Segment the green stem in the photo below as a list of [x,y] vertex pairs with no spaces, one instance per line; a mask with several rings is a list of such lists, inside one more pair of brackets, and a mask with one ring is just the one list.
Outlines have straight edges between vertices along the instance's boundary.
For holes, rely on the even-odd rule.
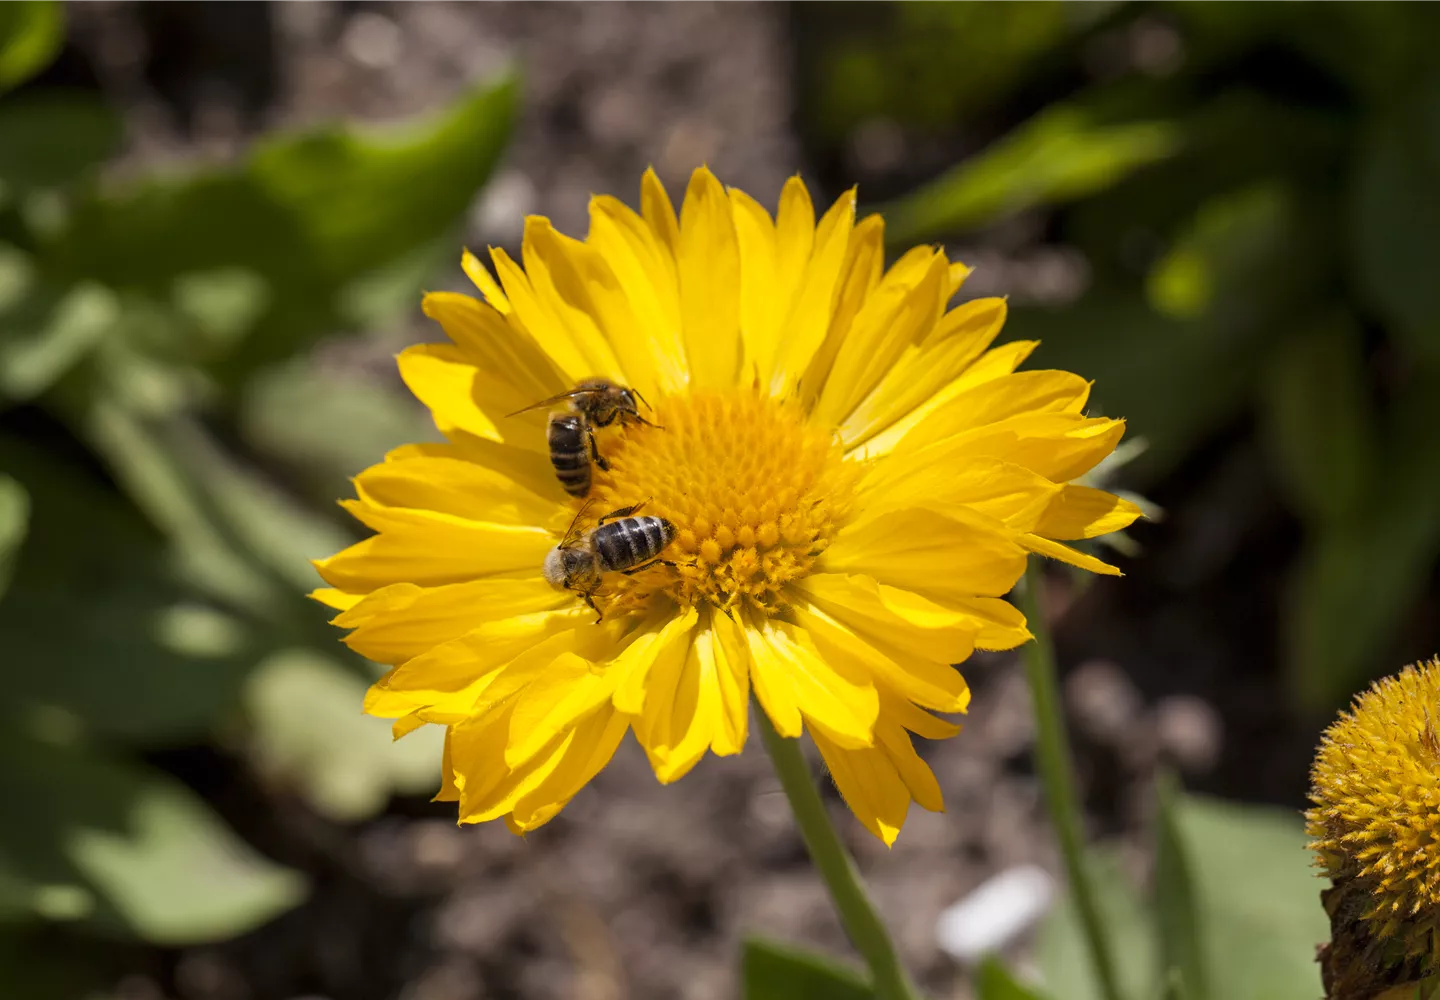
[[757,707],[756,715],[763,740],[787,796],[811,857],[824,880],[847,934],[870,968],[875,995],[880,1000],[918,1000],[919,995],[907,976],[884,924],[866,893],[853,862],[834,829],[797,740],[785,738],[778,734],[763,709]]
[[1021,649],[1031,693],[1037,734],[1037,764],[1049,814],[1056,832],[1073,899],[1090,953],[1096,981],[1106,1000],[1121,1000],[1109,947],[1084,859],[1080,815],[1063,716],[1060,706],[1054,649],[1040,603],[1043,575],[1039,559],[1032,557],[1026,569],[1021,604],[1034,640]]

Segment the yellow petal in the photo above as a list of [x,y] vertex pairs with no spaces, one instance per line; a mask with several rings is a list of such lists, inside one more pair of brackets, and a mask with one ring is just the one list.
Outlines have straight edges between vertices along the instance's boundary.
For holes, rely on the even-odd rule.
[[904,823],[912,797],[908,788],[883,747],[867,748],[846,747],[828,737],[822,727],[816,726],[811,734],[843,799],[865,828],[889,846],[893,844]]
[[[630,305],[635,319],[636,333],[651,356],[660,393],[678,392],[688,383],[688,371],[681,332],[678,280],[673,256],[642,218],[616,199],[606,196],[596,196],[591,200],[588,242],[604,258]],[[624,356],[626,350],[617,346],[616,350]]]
[[761,376],[768,378],[780,326],[789,311],[794,290],[800,275],[799,266],[792,266],[788,272],[782,270],[777,260],[775,225],[767,210],[748,194],[733,188],[728,193],[739,252],[740,276],[740,328],[747,352]]
[[432,800],[433,801],[459,802],[460,792],[452,762],[451,739],[450,728],[447,726],[442,751],[441,774],[441,786]]
[[1124,575],[1118,568],[1063,544],[1034,534],[1021,535],[1020,542],[1029,551],[1099,574],[1117,576]]
[[813,410],[841,347],[845,342],[862,306],[881,281],[884,261],[883,218],[877,214],[872,214],[853,226],[849,236],[837,286],[830,322],[823,341],[809,362],[799,386],[801,396],[807,408]]
[[[663,388],[674,384],[674,376],[684,369],[679,357],[664,357],[657,349],[667,345],[652,342],[651,334],[640,325],[626,293],[605,258],[593,247],[556,232],[547,220],[535,218],[527,226],[527,269],[539,290],[543,288],[556,315],[571,329],[575,337],[585,342],[599,337],[607,341],[619,366],[613,375],[623,384],[637,388],[643,396],[656,399]],[[532,269],[531,260],[541,265],[538,271]],[[669,368],[662,380],[660,368]]]
[[[848,251],[855,213],[855,193],[853,189],[839,198],[822,218],[814,235],[814,252],[807,262],[796,290],[792,306],[776,340],[773,369],[769,377],[771,392],[778,396],[789,395],[825,341],[832,319],[832,309]],[[782,199],[781,242],[782,256],[786,245],[784,230],[785,204]]]
[[446,344],[419,344],[405,349],[397,358],[401,376],[412,393],[430,410],[438,430],[447,434],[457,429],[481,438],[503,440],[494,420],[476,403],[475,385],[478,371],[465,360],[458,347]]
[[873,741],[873,729],[878,712],[878,695],[871,680],[850,673],[844,664],[828,663],[817,650],[806,630],[773,618],[748,626],[745,631],[752,670],[752,681],[757,697],[782,736],[799,735],[802,717],[816,724],[823,724],[833,740],[848,746],[869,746]]
[[839,430],[850,451],[863,447],[867,455],[885,454],[901,437],[934,410],[965,389],[964,374],[1000,332],[1008,310],[1004,298],[988,298],[968,302],[944,314],[931,336],[909,349]]
[[931,413],[903,438],[906,450],[917,449],[1017,416],[1052,413],[1080,414],[1088,397],[1090,384],[1080,377],[1064,371],[1028,371],[990,379],[958,395]]
[[[576,629],[592,621],[587,609],[568,609],[531,613],[485,623],[462,636],[424,652],[394,668],[366,693],[365,712],[382,717],[395,717],[420,709],[442,704],[470,712],[482,692],[493,695],[489,701],[499,701],[523,687],[531,675],[541,671],[562,654],[573,653],[577,645]],[[506,669],[511,670],[503,686],[496,682]]]
[[549,519],[554,511],[553,500],[538,495],[501,473],[481,464],[457,458],[425,456],[386,462],[366,469],[355,478],[357,494],[369,505],[418,509],[453,515],[474,521],[485,521],[513,525],[536,525]]
[[523,833],[537,828],[558,814],[565,804],[609,763],[629,726],[629,718],[620,713],[602,709],[580,724],[564,745],[558,765],[549,770],[546,778],[514,802],[512,814],[506,818],[513,831]]
[[893,266],[875,290],[865,300],[837,354],[813,413],[819,422],[840,426],[909,346],[921,340],[938,319],[943,308],[947,266],[944,256],[927,247],[914,249]]
[[498,310],[469,296],[446,292],[432,292],[421,301],[426,316],[439,323],[460,351],[463,360],[474,366],[483,380],[478,389],[477,404],[495,418],[570,388],[563,374],[523,327],[509,320]]
[[462,269],[481,292],[487,304],[503,315],[509,314],[511,310],[509,303],[500,286],[483,262],[467,249],[462,253]]
[[915,506],[860,518],[840,530],[832,546],[822,555],[818,571],[859,574],[942,602],[976,596],[999,596],[1008,592],[1025,569],[1025,552],[1002,524],[961,508],[938,510]]
[[[968,657],[973,649],[975,629],[969,616],[940,605],[917,594],[879,583],[869,577],[820,573],[811,575],[800,582],[799,589],[821,609],[882,649],[896,651],[903,657],[922,659],[945,665],[959,663]],[[959,711],[958,707],[943,710]]]
[[405,582],[381,588],[333,620],[333,625],[352,630],[344,639],[351,649],[378,663],[400,663],[461,636],[488,622],[552,610],[570,603],[572,595],[553,589],[540,577],[523,578],[488,578],[437,587],[421,587]]
[[709,608],[701,619],[701,626],[682,657],[668,657],[654,668],[644,714],[634,722],[637,737],[649,756],[658,779],[665,784],[679,779],[695,765],[709,748],[722,755],[738,753],[745,743],[748,707],[748,662],[737,625],[721,612]]
[[[479,438],[462,432],[452,432],[448,442],[433,442],[405,445],[395,449],[385,455],[386,462],[400,462],[418,458],[439,458],[466,461],[494,471],[535,495],[548,499],[552,505],[565,504],[568,499],[558,483],[547,452],[543,449],[543,430],[537,430],[535,441],[522,435],[515,435],[512,443]],[[542,445],[541,450],[536,450],[537,439]]]
[[862,501],[865,511],[874,512],[912,505],[916,497],[945,498],[945,506],[960,504],[1021,532],[1033,529],[1062,488],[1027,468],[993,458],[954,454],[963,450],[963,441],[947,441],[913,452],[895,453],[875,463],[862,486]]
[[653,616],[652,620],[641,626],[623,651],[612,661],[607,670],[618,678],[615,694],[616,709],[636,716],[643,711],[647,697],[647,682],[651,669],[659,658],[677,658],[682,663],[698,616],[694,607],[679,613],[668,611]]
[[1062,540],[1091,538],[1125,528],[1143,513],[1135,503],[1103,491],[1078,485],[1067,485],[1049,505],[1033,531],[1043,537]]
[[962,610],[971,616],[976,624],[977,631],[975,642],[977,648],[985,650],[1005,650],[1017,647],[1032,638],[1027,628],[1025,618],[1020,611],[1003,599],[978,597],[955,601],[952,606],[957,610]]
[[682,206],[677,257],[683,334],[693,385],[733,386],[740,370],[741,350],[739,295],[740,273],[739,248],[729,200],[718,180],[705,166],[694,171]]
[[1010,374],[1039,346],[1039,341],[1013,341],[999,346],[987,351],[973,364],[969,367],[961,378],[961,389],[968,389],[995,378]]
[[[1022,466],[1055,483],[1065,483],[1087,472],[1112,452],[1124,433],[1124,421],[1101,418],[1086,418],[1070,413],[1046,413],[1017,416],[966,432],[950,443],[946,453],[958,461],[981,457],[994,458]],[[901,441],[892,455],[907,452],[911,445],[909,437]]]
[[593,663],[573,654],[565,654],[552,661],[544,670],[533,677],[517,695],[504,757],[505,766],[513,768],[531,759],[553,740],[567,732],[611,700],[616,686],[615,673],[602,664]]
[[431,586],[526,570],[535,571],[554,542],[552,535],[540,528],[472,521],[421,511],[373,508],[350,502],[344,506],[379,533],[315,564],[318,573],[329,585],[352,592],[367,592],[393,583],[406,582]]
[[587,377],[601,376],[623,380],[621,369],[607,342],[597,334],[588,335],[584,329],[574,329],[569,321],[576,319],[571,309],[556,301],[550,276],[531,248],[522,245],[524,270],[500,248],[491,249],[492,260],[512,307],[508,321],[521,326],[558,369],[567,389]]
[[362,593],[349,593],[333,588],[318,588],[308,595],[313,599],[333,609],[342,611],[347,610],[364,599],[366,595]]
[[870,675],[878,686],[904,698],[937,710],[949,712],[963,712],[969,703],[969,690],[959,672],[947,662],[908,656],[898,650],[882,649],[864,639],[848,626],[812,604],[799,600],[792,610],[796,623],[807,629],[820,653],[831,663],[846,664],[853,672]]
[[642,178],[641,195],[642,214],[645,221],[672,258],[678,258],[678,249],[680,244],[679,227],[673,206],[663,186],[652,168],[648,168]]

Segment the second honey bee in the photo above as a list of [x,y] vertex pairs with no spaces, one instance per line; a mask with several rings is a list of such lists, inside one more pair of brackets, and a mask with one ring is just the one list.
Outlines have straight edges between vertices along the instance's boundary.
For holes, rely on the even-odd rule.
[[615,510],[601,517],[594,528],[588,531],[577,530],[584,507],[576,516],[562,541],[546,555],[542,571],[547,582],[558,589],[567,589],[578,593],[597,614],[597,623],[603,616],[593,599],[606,572],[629,574],[661,562],[659,556],[676,536],[677,528],[665,518],[645,515],[634,516],[644,502]]
[[572,496],[584,497],[590,489],[592,474],[591,463],[603,470],[608,469],[608,463],[599,452],[594,431],[598,427],[606,427],[616,422],[651,424],[639,412],[639,404],[645,402],[637,390],[603,378],[581,380],[574,389],[540,401],[509,415],[513,416],[539,407],[565,403],[564,407],[551,413],[547,426],[547,439],[552,465],[563,488]]

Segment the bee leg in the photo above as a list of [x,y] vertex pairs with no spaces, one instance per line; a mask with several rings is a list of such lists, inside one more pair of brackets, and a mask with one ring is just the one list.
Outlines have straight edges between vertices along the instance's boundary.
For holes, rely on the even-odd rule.
[[582,595],[585,602],[593,612],[594,610],[597,616],[595,620],[597,624],[603,619],[603,613],[596,605],[593,600],[593,595],[586,593]]
[[591,428],[587,427],[586,433],[592,458],[597,467],[604,471],[609,471],[610,465],[608,461],[599,452],[595,434]]
[[635,504],[616,509],[607,514],[600,517],[597,521],[597,527],[604,524],[609,521],[630,516],[643,507],[649,502],[649,498]]

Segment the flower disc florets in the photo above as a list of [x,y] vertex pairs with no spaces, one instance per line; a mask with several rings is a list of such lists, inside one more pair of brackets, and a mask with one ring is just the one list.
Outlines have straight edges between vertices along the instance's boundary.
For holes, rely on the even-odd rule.
[[1306,813],[1313,846],[1327,875],[1339,882],[1350,881],[1370,897],[1364,916],[1376,937],[1390,937],[1413,921],[1431,919],[1440,911],[1440,692],[1440,659],[1433,659],[1373,684],[1325,733],[1313,767],[1311,797],[1316,806]]
[[604,437],[610,470],[596,473],[582,524],[620,507],[643,503],[643,512],[668,519],[679,531],[662,564],[634,576],[617,576],[595,599],[606,614],[642,610],[663,594],[685,610],[705,602],[728,612],[743,608],[769,616],[783,610],[785,585],[803,577],[828,547],[849,509],[858,462],[845,463],[843,450],[833,433],[810,425],[796,404],[763,396],[751,389],[701,391],[658,401],[653,425],[633,424]]

